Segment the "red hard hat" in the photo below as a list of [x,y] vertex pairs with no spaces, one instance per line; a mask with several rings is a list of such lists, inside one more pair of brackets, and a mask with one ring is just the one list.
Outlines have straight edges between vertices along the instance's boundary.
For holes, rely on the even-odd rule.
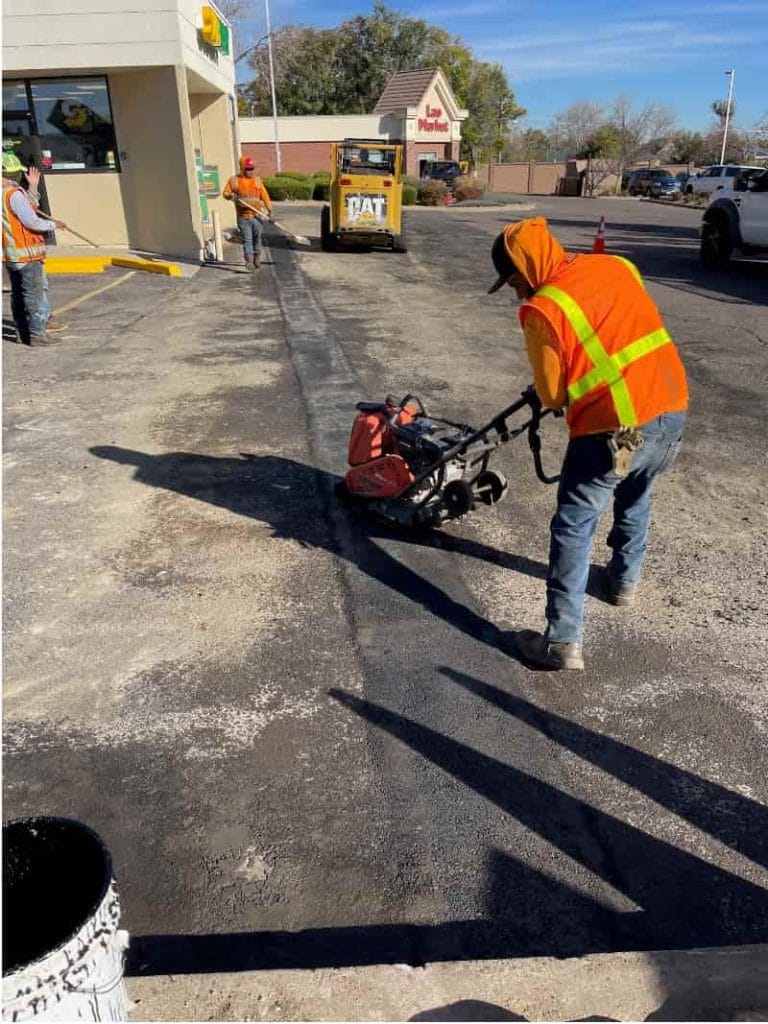
[[254,164],[253,159],[247,156],[240,157],[240,165],[242,170],[249,169],[254,169]]

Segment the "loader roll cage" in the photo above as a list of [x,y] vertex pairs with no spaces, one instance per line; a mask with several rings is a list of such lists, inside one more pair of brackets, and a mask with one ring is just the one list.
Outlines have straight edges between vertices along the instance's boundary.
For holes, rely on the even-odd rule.
[[395,175],[397,147],[366,140],[346,140],[338,147],[338,172],[345,174],[366,174]]

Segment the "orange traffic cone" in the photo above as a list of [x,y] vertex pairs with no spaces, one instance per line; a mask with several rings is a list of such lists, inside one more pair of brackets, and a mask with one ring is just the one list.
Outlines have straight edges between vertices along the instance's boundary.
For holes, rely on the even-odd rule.
[[593,243],[592,252],[594,254],[604,254],[606,250],[605,243],[605,230],[604,232],[605,219],[602,215],[597,228],[597,232]]

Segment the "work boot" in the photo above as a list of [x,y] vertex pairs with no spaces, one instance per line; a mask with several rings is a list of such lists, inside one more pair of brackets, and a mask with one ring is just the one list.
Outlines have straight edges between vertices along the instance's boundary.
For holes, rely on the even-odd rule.
[[637,596],[638,585],[631,583],[624,583],[612,577],[608,577],[607,586],[607,599],[610,604],[621,607],[633,605]]
[[66,325],[53,317],[51,317],[46,324],[46,334],[57,333],[61,333],[66,331]]
[[255,267],[253,261],[253,256],[249,254],[245,256],[245,261],[246,269],[250,272],[254,272],[256,268]]
[[63,339],[59,338],[49,337],[45,335],[31,335],[28,343],[30,347],[39,347],[55,345],[60,343]]
[[510,634],[505,640],[503,646],[519,655],[523,661],[536,667],[555,671],[562,670],[584,670],[584,663],[581,644],[552,642],[541,634],[530,630]]
[[253,261],[254,270],[258,270],[261,264],[261,253],[256,253],[258,254],[254,254]]

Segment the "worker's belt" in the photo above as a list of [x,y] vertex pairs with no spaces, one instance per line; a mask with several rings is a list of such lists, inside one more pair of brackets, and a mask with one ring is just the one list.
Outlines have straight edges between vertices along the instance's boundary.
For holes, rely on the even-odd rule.
[[554,286],[546,285],[537,291],[536,295],[548,297],[561,309],[593,364],[593,369],[568,386],[568,396],[572,404],[603,385],[609,388],[619,421],[623,426],[632,427],[638,424],[635,408],[622,373],[623,369],[664,345],[672,341],[666,329],[662,327],[634,341],[612,355],[608,354],[594,329],[578,303],[562,290]]

